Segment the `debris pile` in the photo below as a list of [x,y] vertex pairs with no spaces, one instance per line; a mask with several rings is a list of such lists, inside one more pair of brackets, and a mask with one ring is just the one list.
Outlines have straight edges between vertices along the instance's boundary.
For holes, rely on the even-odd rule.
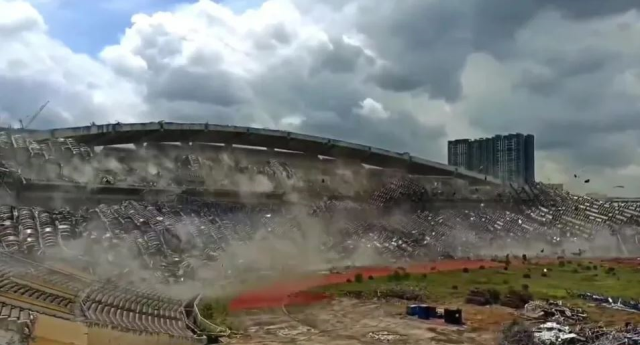
[[531,320],[552,322],[556,322],[562,324],[573,324],[585,321],[587,319],[587,315],[585,311],[579,308],[574,308],[566,306],[560,301],[533,301],[524,306],[524,317]]
[[382,342],[387,343],[402,339],[403,337],[402,335],[393,333],[386,331],[374,331],[367,334],[368,338]]
[[545,345],[574,344],[586,340],[575,333],[573,333],[569,327],[560,325],[554,322],[548,322],[533,328],[534,336],[538,343]]
[[582,326],[580,325],[572,327],[562,325],[555,322],[547,322],[532,328],[521,322],[515,321],[503,328],[500,345],[633,345],[640,344],[640,328],[629,325],[619,328],[607,328],[600,326]]
[[604,296],[591,293],[577,293],[568,291],[569,295],[606,307],[632,312],[640,313],[640,302],[637,301],[625,300],[621,298]]
[[575,344],[584,345],[613,345],[640,344],[640,327],[629,324],[627,326],[616,328],[607,328],[600,326],[576,326],[573,332],[578,336],[575,338],[581,340]]
[[285,337],[294,337],[307,334],[317,332],[315,329],[305,326],[296,326],[292,327],[286,327],[279,329],[275,330],[275,333],[280,336]]
[[524,323],[518,320],[514,320],[503,328],[502,333],[500,337],[499,345],[538,345],[534,334],[531,328]]
[[[533,322],[542,323],[530,330],[534,338],[534,342],[522,342],[526,330],[521,327],[510,325],[503,330],[503,339],[507,333],[514,340],[513,344],[558,345],[617,345],[640,344],[640,328],[631,324],[618,328],[608,328],[598,325],[585,325],[588,315],[584,310],[567,306],[557,301],[533,301],[524,306],[523,318]],[[519,329],[518,334],[513,333],[515,328]]]

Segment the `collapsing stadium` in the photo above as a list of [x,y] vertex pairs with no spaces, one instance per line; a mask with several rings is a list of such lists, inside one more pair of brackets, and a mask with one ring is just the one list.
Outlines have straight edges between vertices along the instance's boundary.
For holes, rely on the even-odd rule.
[[[365,265],[434,260],[445,257],[484,256],[512,251],[564,255],[627,256],[640,254],[640,203],[605,202],[567,193],[541,184],[523,186],[503,185],[490,178],[409,155],[340,141],[286,132],[240,127],[159,122],[142,124],[114,124],[22,133],[7,131],[0,133],[1,170],[4,205],[0,206],[0,305],[0,318],[22,332],[31,332],[39,315],[127,332],[165,335],[175,341],[204,342],[205,335],[227,332],[201,318],[197,306],[204,286],[191,283],[209,279],[229,281],[245,272],[305,271],[350,264]],[[145,343],[163,343],[156,338]]]

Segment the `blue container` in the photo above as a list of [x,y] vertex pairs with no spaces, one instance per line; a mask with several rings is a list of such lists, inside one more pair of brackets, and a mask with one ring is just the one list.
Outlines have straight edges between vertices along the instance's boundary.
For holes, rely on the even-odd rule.
[[409,316],[417,316],[418,310],[418,306],[416,305],[408,305],[406,309],[406,314]]
[[417,307],[417,317],[420,319],[426,320],[430,319],[429,311],[428,306],[424,305],[420,305],[418,306]]

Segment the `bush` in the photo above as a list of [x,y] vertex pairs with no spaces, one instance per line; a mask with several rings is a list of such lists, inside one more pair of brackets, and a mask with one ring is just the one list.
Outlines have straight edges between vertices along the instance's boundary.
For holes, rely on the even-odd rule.
[[504,266],[503,269],[504,271],[508,271],[509,270],[509,266],[507,265],[508,266]]
[[203,318],[213,323],[225,326],[231,328],[235,328],[234,325],[229,322],[228,318],[229,312],[227,303],[220,300],[208,299],[200,303],[198,307],[200,314]]
[[528,291],[524,290],[516,290],[510,287],[507,293],[503,297],[501,301],[501,305],[511,308],[516,309],[522,309],[525,305],[533,300],[533,295]]
[[465,299],[465,304],[471,304],[480,306],[484,306],[498,304],[500,301],[500,292],[495,289],[486,289],[472,288]]
[[458,286],[457,285],[453,285],[452,288],[452,290],[458,290]]
[[509,284],[509,280],[505,279],[504,279],[502,283],[505,285],[508,285]]
[[522,288],[523,291],[527,291],[528,293],[529,289],[529,285],[527,284],[522,284],[521,288]]
[[364,280],[363,275],[361,273],[357,273],[354,277],[355,282],[358,283],[362,283]]
[[402,279],[402,275],[398,270],[394,271],[392,275],[396,281],[400,281]]
[[566,266],[566,265],[565,261],[559,261],[558,266],[561,267],[561,268]]
[[575,267],[572,271],[572,273],[579,273],[579,270],[576,268]]
[[540,275],[543,277],[548,277],[548,274],[545,272],[544,272]]
[[463,271],[462,269],[463,273],[469,273],[469,269],[465,267],[464,269],[463,267]]
[[399,282],[404,280],[408,280],[410,278],[410,274],[405,272],[406,273],[402,273],[396,270],[391,274],[387,276],[387,280],[390,282]]
[[429,269],[432,271],[436,271],[436,267],[434,266],[433,266]]
[[426,279],[427,278],[427,274],[425,273],[424,272],[421,276],[422,279]]
[[523,262],[527,262],[528,260],[528,258],[526,254],[522,254],[522,260]]
[[479,268],[481,270],[483,270],[487,268],[483,265],[480,265]]
[[368,280],[372,280],[375,278],[371,275],[369,275],[368,278]]
[[609,267],[606,270],[606,272],[607,274],[611,274],[615,272],[615,268],[613,267]]
[[198,308],[202,317],[208,320],[214,320],[221,317],[226,317],[228,310],[227,305],[219,301],[211,300],[205,302],[201,304]]
[[523,278],[526,279],[531,279],[531,275],[529,273],[525,273],[524,275],[523,273]]
[[349,277],[346,281],[346,283],[352,283],[353,282]]
[[487,290],[487,292],[492,303],[493,304],[498,304],[500,303],[501,295],[500,291],[494,288],[491,288]]

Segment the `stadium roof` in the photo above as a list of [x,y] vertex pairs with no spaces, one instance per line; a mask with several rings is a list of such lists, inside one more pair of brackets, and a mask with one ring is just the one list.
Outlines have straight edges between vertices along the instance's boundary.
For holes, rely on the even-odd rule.
[[123,123],[64,128],[45,130],[29,133],[30,137],[35,140],[54,138],[72,138],[79,142],[94,146],[102,146],[144,143],[173,142],[197,142],[262,147],[301,152],[307,154],[354,160],[369,165],[384,168],[404,169],[411,174],[437,176],[453,176],[470,182],[496,184],[501,183],[494,178],[418,157],[406,153],[401,153],[345,141],[279,130],[200,123],[161,122],[144,123]]

